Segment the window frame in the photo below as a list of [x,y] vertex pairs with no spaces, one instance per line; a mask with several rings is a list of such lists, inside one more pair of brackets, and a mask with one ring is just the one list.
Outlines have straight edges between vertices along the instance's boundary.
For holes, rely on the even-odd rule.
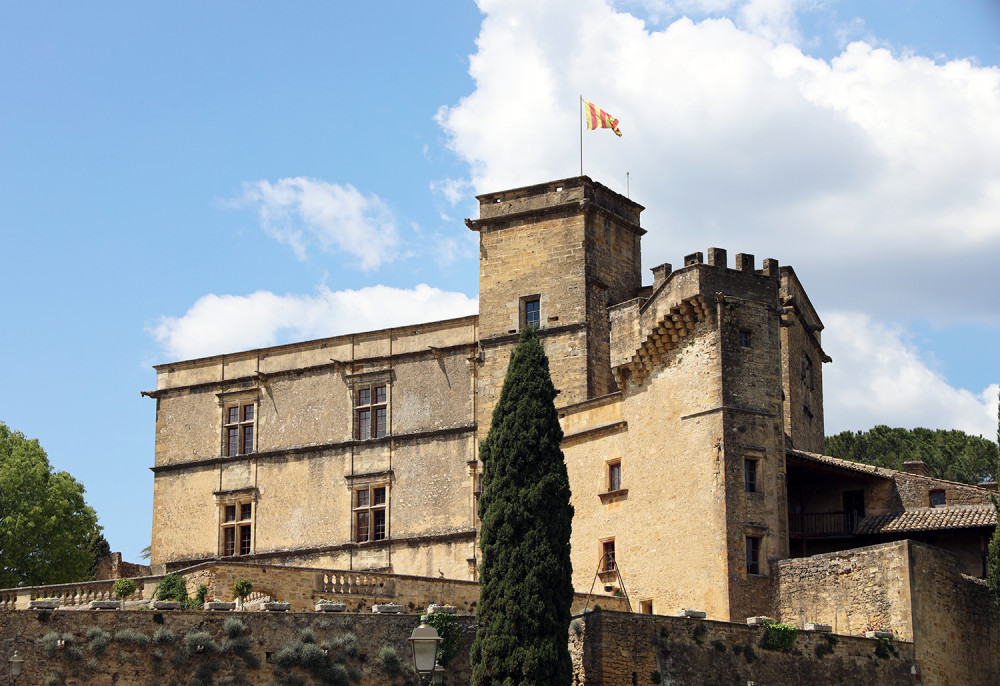
[[250,455],[256,452],[257,430],[256,431],[257,418],[256,399],[243,398],[223,401],[222,406],[222,457],[235,457],[243,455]]
[[[520,299],[519,316],[519,329],[523,329],[533,324],[536,330],[541,329],[541,297],[539,293],[532,295],[524,296]],[[531,314],[535,315],[533,323],[529,318]]]
[[740,348],[744,349],[748,349],[752,348],[752,336],[750,330],[738,330],[738,344]]
[[617,573],[618,569],[615,546],[615,537],[601,539],[599,551],[600,552],[599,569],[599,573]]
[[352,388],[353,420],[353,439],[364,441],[378,439],[389,435],[389,418],[388,414],[389,400],[389,383],[385,380],[377,380],[369,382],[355,384]]
[[608,493],[622,490],[622,472],[621,459],[611,460],[606,463],[606,487]]
[[744,488],[746,493],[760,493],[759,486],[759,458],[748,457],[744,457]]
[[253,493],[249,492],[233,493],[218,499],[220,526],[219,541],[219,557],[239,557],[254,554],[254,525],[256,510],[256,501]]
[[[947,506],[947,495],[945,489],[933,489],[929,491],[929,506],[933,508],[936,507],[942,507]],[[940,502],[936,502],[936,496],[940,496]]]
[[760,559],[762,546],[762,536],[757,535],[747,534],[745,537],[745,567],[747,575],[762,575]]
[[352,541],[359,544],[380,542],[389,538],[389,520],[388,516],[389,500],[389,482],[373,482],[354,486],[351,491],[352,505]]

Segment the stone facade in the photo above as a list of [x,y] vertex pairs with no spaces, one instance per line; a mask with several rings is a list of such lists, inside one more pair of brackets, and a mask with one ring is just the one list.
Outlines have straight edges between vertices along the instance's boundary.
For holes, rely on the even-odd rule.
[[[672,614],[684,607],[705,610],[711,619],[738,621],[757,614],[779,615],[801,624],[807,603],[783,585],[795,567],[790,559],[911,537],[952,551],[963,573],[981,575],[984,543],[997,522],[986,489],[844,462],[821,455],[824,440],[822,323],[793,268],[741,252],[732,259],[719,247],[686,255],[682,266],[658,265],[648,286],[641,279],[641,206],[584,176],[479,196],[480,218],[466,222],[480,240],[480,312],[474,316],[157,365],[156,418],[152,557],[156,573],[220,560],[475,582],[478,568],[478,443],[485,435],[520,328],[537,325],[556,385],[574,508],[572,555],[576,590],[625,597],[626,606],[643,613]],[[842,596],[859,605],[842,630],[861,632],[860,615],[879,616],[904,606],[856,589],[851,578],[823,566],[814,573],[822,589],[843,576]],[[898,556],[870,569],[901,569]],[[888,577],[881,592],[906,591]]]

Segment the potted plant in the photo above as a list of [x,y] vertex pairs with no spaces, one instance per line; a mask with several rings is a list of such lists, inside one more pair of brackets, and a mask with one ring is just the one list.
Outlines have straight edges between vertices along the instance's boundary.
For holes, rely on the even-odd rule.
[[290,610],[291,606],[291,602],[285,602],[272,599],[263,603],[263,607],[265,611],[277,612]]
[[456,614],[457,612],[457,607],[446,603],[431,603],[427,609],[427,614],[441,613]]
[[212,600],[205,603],[204,608],[210,611],[232,611],[236,606],[235,602],[222,601],[217,598],[213,598]]
[[153,608],[159,610],[179,610],[183,608],[183,603],[188,598],[185,579],[177,573],[171,573],[166,575],[158,582],[154,591],[154,600],[152,604]]
[[61,603],[58,599],[50,597],[34,599],[30,600],[30,609],[45,609],[50,610],[57,609]]
[[253,588],[252,582],[245,578],[235,581],[233,588],[233,596],[238,601],[239,607],[242,611],[245,598],[249,596]]
[[827,624],[816,622],[806,622],[804,625],[804,629],[807,631],[812,631],[828,633],[832,632],[832,626]]
[[315,611],[326,612],[344,612],[346,609],[346,604],[325,599],[320,599],[315,606]]
[[390,601],[389,603],[377,603],[372,606],[372,613],[400,613],[402,610],[402,606]]

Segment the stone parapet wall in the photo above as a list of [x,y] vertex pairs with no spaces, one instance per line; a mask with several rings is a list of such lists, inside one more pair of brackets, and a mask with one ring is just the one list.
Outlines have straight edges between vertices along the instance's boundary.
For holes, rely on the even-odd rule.
[[799,633],[790,652],[765,650],[759,645],[766,629],[742,624],[675,617],[607,612],[594,612],[576,618],[570,628],[570,645],[576,683],[598,686],[627,686],[656,683],[675,685],[702,684],[765,684],[772,686],[811,684],[878,684],[882,686],[914,684],[911,669],[915,664],[913,644],[900,642],[882,643],[872,639],[807,632]]

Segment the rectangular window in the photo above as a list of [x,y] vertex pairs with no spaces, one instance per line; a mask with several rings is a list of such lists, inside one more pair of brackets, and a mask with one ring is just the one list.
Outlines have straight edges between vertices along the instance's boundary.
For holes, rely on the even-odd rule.
[[615,554],[615,542],[613,538],[602,542],[602,557],[600,567],[601,571],[615,571],[617,568]]
[[537,299],[526,300],[524,305],[525,309],[525,326],[539,328],[540,322],[540,300],[536,298]]
[[757,492],[757,460],[753,459],[744,459],[745,477],[745,492]]
[[387,487],[383,485],[374,485],[360,488],[355,490],[354,506],[355,526],[355,541],[360,542],[376,541],[387,539]]
[[759,558],[760,552],[760,545],[761,541],[760,537],[750,536],[746,536],[746,569],[748,574],[760,574]]
[[616,491],[621,489],[621,465],[620,461],[608,463],[608,482],[607,486],[609,492]]
[[250,404],[228,406],[224,412],[225,422],[223,429],[225,440],[224,455],[231,456],[249,454],[254,451],[254,432],[255,406]]
[[742,348],[751,348],[751,335],[749,331],[739,331],[739,346]]
[[252,519],[253,509],[252,502],[246,501],[233,504],[225,504],[222,508],[222,556],[247,555],[252,553]]
[[639,600],[639,609],[640,613],[647,614],[653,614],[653,599],[647,600]]
[[359,440],[365,440],[382,437],[387,434],[387,386],[383,384],[358,388],[355,394],[355,438]]
[[944,490],[931,490],[929,494],[930,498],[930,507],[945,506],[946,504],[946,494]]

